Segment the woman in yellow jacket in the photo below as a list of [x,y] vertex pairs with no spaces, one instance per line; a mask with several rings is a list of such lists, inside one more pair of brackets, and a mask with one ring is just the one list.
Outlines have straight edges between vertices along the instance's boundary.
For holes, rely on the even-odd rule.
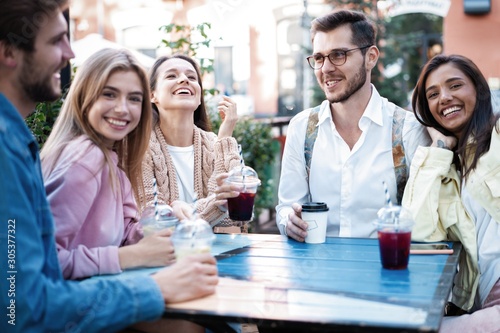
[[412,211],[416,222],[412,236],[413,240],[426,241],[450,240],[462,242],[464,249],[454,287],[452,301],[461,308],[472,313],[456,317],[445,317],[441,328],[441,332],[500,332],[500,141],[500,122],[492,107],[490,90],[484,76],[471,60],[459,55],[440,55],[433,58],[424,66],[413,95],[412,106],[418,120],[427,127],[433,141],[431,147],[419,147],[412,162],[409,179],[403,199],[403,205]]

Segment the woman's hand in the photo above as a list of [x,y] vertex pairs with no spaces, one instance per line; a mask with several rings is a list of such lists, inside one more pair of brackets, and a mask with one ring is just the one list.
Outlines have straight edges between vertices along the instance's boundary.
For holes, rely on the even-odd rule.
[[222,123],[219,129],[218,136],[219,139],[232,136],[234,129],[238,119],[237,112],[237,107],[235,102],[230,98],[226,96],[223,96],[218,105],[218,110],[222,120]]
[[217,188],[215,192],[216,196],[215,204],[218,206],[221,211],[227,211],[227,199],[236,197],[240,194],[241,188],[237,187],[239,186],[228,184],[225,180],[229,175],[229,173],[221,173],[216,178],[217,184]]
[[181,221],[189,219],[193,216],[194,208],[189,204],[183,201],[179,200],[176,200],[170,204],[173,210],[174,215]]
[[120,262],[120,267],[123,269],[139,267],[148,267],[165,266],[175,262],[174,248],[170,237],[172,233],[171,229],[167,229],[156,232],[155,234],[145,237],[135,244],[121,247],[118,249],[118,253]]
[[452,150],[456,147],[457,141],[458,141],[456,137],[452,136],[447,136],[443,134],[436,129],[432,127],[427,127],[427,130],[432,140],[431,148],[432,147],[437,147]]

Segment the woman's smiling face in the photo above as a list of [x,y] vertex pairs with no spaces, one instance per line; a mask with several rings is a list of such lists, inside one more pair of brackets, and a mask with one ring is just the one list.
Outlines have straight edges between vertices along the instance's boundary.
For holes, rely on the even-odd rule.
[[157,106],[159,110],[171,109],[188,108],[194,112],[201,103],[201,88],[196,70],[188,61],[178,58],[173,58],[164,62],[158,69],[158,78],[156,86],[152,94],[152,102]]
[[110,75],[100,95],[88,112],[88,120],[94,130],[102,136],[107,146],[112,147],[115,142],[123,139],[137,127],[141,117],[144,94],[141,82],[137,74],[132,71],[116,71]]
[[461,134],[473,115],[476,103],[476,90],[470,78],[466,75],[452,63],[445,63],[430,73],[427,78],[425,86],[426,96],[430,112],[439,124],[451,132],[459,139]]

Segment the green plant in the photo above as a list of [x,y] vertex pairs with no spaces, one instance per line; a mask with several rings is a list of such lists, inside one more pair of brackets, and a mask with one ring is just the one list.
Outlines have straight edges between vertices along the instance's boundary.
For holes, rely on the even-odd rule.
[[30,129],[32,133],[37,141],[40,148],[42,148],[48,137],[52,129],[54,123],[58,115],[61,108],[63,101],[62,97],[54,102],[48,102],[38,103],[34,112],[25,120],[27,125]]
[[173,53],[182,53],[192,57],[196,57],[199,61],[202,75],[206,73],[210,73],[214,71],[213,64],[213,59],[197,57],[198,51],[202,48],[209,48],[212,42],[212,40],[208,37],[208,33],[211,28],[211,24],[206,22],[205,22],[195,26],[179,25],[174,23],[163,26],[159,29],[174,38],[162,39],[161,44],[171,49]]
[[[280,148],[279,142],[273,136],[271,126],[265,123],[256,121],[248,116],[239,120],[234,130],[233,135],[242,148],[242,154],[245,164],[253,168],[259,176],[261,183],[255,203],[255,216],[259,216],[263,209],[273,207],[276,203],[276,188],[278,179],[276,173],[273,169],[276,165],[276,160],[279,156]],[[217,132],[220,126],[221,122],[220,118],[217,112],[211,111],[210,116],[214,131]]]

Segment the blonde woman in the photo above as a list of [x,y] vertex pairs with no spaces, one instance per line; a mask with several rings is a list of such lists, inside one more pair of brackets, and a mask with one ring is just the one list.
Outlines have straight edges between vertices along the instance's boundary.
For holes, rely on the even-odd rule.
[[132,267],[165,265],[174,260],[173,250],[168,231],[144,238],[138,221],[138,210],[135,199],[142,190],[141,173],[141,161],[147,149],[151,123],[151,112],[147,75],[137,61],[128,51],[105,49],[94,54],[78,70],[51,134],[41,152],[42,167],[46,191],[56,225],[56,238],[59,260],[65,279],[77,279],[102,274],[113,274]]

